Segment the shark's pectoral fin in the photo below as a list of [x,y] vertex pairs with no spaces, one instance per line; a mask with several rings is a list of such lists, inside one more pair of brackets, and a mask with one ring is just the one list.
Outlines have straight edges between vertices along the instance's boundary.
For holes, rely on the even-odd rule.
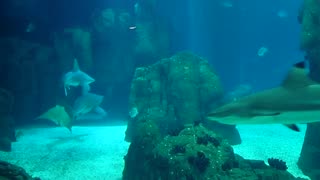
[[65,96],[69,95],[68,94],[67,91],[67,87],[64,87]]
[[284,124],[284,125],[294,131],[300,132],[300,131],[299,127],[295,124]]
[[70,90],[70,86],[66,85],[64,85],[64,88],[65,96],[69,95],[68,94],[68,92],[66,91]]

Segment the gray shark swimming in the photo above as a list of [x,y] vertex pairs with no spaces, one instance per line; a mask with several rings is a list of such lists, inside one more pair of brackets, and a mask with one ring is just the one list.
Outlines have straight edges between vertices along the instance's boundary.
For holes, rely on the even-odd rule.
[[295,131],[299,131],[299,128],[294,124],[316,122],[320,121],[320,84],[311,80],[308,76],[308,72],[302,63],[297,63],[289,72],[287,76],[279,87],[274,88],[263,91],[243,97],[222,106],[214,110],[207,115],[208,120],[216,121],[223,124],[283,124]]
[[98,118],[96,117],[102,118],[106,116],[106,111],[100,107],[104,97],[103,96],[91,93],[85,93],[76,99],[73,106],[73,119],[77,120],[82,119],[86,119],[94,116],[94,117]]
[[76,58],[75,60],[74,58],[73,70],[69,72],[66,73],[63,78],[64,88],[65,94],[67,97],[67,92],[70,88],[71,86],[78,87],[76,86],[81,86],[82,88],[82,92],[85,93],[89,92],[90,90],[90,83],[94,82],[96,80],[94,79],[84,72],[80,70],[79,65]]

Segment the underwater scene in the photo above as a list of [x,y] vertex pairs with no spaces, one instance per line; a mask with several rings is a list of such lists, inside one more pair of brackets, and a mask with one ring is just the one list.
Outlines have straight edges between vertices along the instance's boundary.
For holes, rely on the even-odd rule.
[[320,0],[97,0],[1,0],[0,13],[0,180],[204,180],[320,180]]

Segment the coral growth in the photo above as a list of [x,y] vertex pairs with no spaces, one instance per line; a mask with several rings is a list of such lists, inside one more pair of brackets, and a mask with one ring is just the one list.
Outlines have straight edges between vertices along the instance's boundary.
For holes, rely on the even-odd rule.
[[[206,61],[200,57],[189,53],[180,53],[170,58],[163,59],[152,66],[137,68],[131,85],[131,91],[129,103],[129,109],[135,108],[139,109],[139,115],[129,119],[126,134],[126,140],[131,142],[128,152],[125,158],[125,168],[123,172],[123,180],[188,179],[186,180],[203,179],[274,179],[296,179],[286,171],[282,171],[266,166],[260,169],[250,165],[250,161],[246,161],[235,155],[232,148],[227,141],[213,132],[205,128],[201,122],[208,109],[213,106],[220,100],[222,93],[222,89],[220,85],[219,79]],[[236,130],[233,125],[230,129]]]
[[189,164],[190,164],[195,167],[195,168],[199,170],[200,173],[203,173],[208,167],[210,163],[210,159],[206,157],[204,153],[202,152],[197,152],[197,156],[190,156],[188,159]]
[[279,170],[287,170],[288,168],[286,164],[287,163],[279,159],[272,158],[268,158],[268,164],[272,167]]
[[183,145],[178,145],[174,146],[170,152],[170,153],[175,155],[176,154],[182,154],[186,152],[186,147]]
[[[219,138],[213,133],[207,130],[201,125],[197,126],[192,126],[184,128],[179,134],[178,136],[167,136],[161,141],[156,146],[153,151],[155,156],[158,162],[160,160],[165,163],[167,168],[161,174],[166,171],[173,172],[168,178],[173,179],[180,177],[190,177],[192,176],[200,179],[205,177],[209,177],[216,173],[220,173],[222,165],[228,162],[233,162],[233,152],[232,150],[226,141]],[[215,139],[219,141],[220,147],[213,144],[214,141],[207,141],[207,145],[197,144],[197,137],[209,137],[206,139]],[[150,161],[148,166],[153,167],[158,167],[160,162],[153,164],[157,161]]]
[[[286,171],[281,170],[283,167],[278,164],[282,161],[274,160],[276,168],[269,167],[263,161],[253,160],[245,160],[239,156],[234,154],[232,148],[227,141],[217,137],[217,135],[200,125],[185,128],[176,136],[167,136],[163,139],[159,138],[158,134],[154,134],[154,129],[152,128],[146,138],[139,138],[140,146],[135,142],[131,143],[126,159],[126,167],[123,173],[123,180],[132,180],[139,179],[143,180],[156,179],[186,179],[190,180],[199,179],[228,179],[232,180],[261,179],[273,179],[277,180],[284,179],[292,180],[296,179]],[[210,137],[207,139],[215,139],[219,142],[219,146],[214,145],[215,141],[207,141],[207,145],[197,143],[197,137]],[[144,127],[142,130],[146,132]],[[156,137],[152,138],[152,134]]]
[[[152,66],[137,68],[131,85],[131,92],[129,101],[130,105],[129,109],[135,108],[139,109],[139,115],[135,119],[135,123],[139,123],[139,118],[145,118],[153,120],[157,125],[163,134],[178,135],[181,130],[183,129],[185,124],[192,124],[196,121],[203,119],[206,112],[212,106],[219,101],[222,96],[222,88],[218,77],[209,65],[209,63],[204,59],[191,53],[183,52],[169,58],[163,59]],[[129,123],[128,129],[134,128]],[[126,136],[130,136],[129,132]]]
[[197,137],[197,143],[199,144],[208,145],[209,141],[211,143],[216,147],[220,145],[220,141],[215,137],[210,136],[207,134],[206,134],[203,136]]

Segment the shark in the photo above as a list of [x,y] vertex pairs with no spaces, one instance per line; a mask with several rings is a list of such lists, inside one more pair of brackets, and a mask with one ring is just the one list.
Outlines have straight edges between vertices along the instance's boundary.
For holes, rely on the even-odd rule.
[[91,117],[95,117],[95,120],[97,117],[101,118],[105,117],[107,113],[106,112],[103,108],[100,107],[104,97],[100,95],[92,93],[86,93],[77,98],[75,101],[72,110],[73,108],[73,119],[76,120],[83,119],[87,119]]
[[91,77],[86,73],[80,70],[80,68],[77,59],[74,59],[73,67],[72,71],[68,72],[63,76],[63,80],[65,95],[67,96],[68,93],[67,92],[70,88],[71,86],[76,87],[81,86],[82,88],[82,92],[85,93],[89,92],[90,90],[90,84],[95,81],[95,79]]
[[240,124],[282,124],[295,131],[300,131],[296,124],[300,124],[311,123],[320,121],[320,84],[310,79],[304,62],[299,62],[292,67],[283,81],[279,86],[245,96],[234,101],[230,102],[215,109],[207,114],[207,120],[216,121],[223,124],[235,125]]

